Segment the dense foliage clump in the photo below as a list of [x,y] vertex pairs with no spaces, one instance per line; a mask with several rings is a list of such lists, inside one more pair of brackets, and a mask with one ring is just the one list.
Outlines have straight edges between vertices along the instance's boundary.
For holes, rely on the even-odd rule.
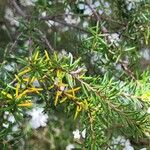
[[64,149],[68,150],[75,149],[89,149],[94,150],[105,149],[109,150],[116,149],[120,149],[129,150],[146,148],[150,148],[150,74],[149,70],[150,56],[150,4],[149,0],[134,1],[126,0],[116,0],[112,1],[100,0],[55,1],[43,0],[21,0],[19,1],[11,0],[4,3],[0,2],[1,11],[0,16],[2,38],[0,44],[1,55],[0,78],[0,86],[1,90],[0,95],[0,141],[0,147],[3,149]]

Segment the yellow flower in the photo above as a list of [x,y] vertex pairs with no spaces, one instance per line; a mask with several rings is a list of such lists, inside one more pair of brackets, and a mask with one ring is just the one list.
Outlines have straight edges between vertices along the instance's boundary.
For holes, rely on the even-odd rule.
[[18,104],[18,106],[23,107],[30,107],[34,104],[32,103],[33,102],[27,101],[24,103]]
[[[75,92],[79,90],[81,88],[79,87],[69,90],[65,90],[65,86],[69,86],[67,84],[61,83],[62,84],[58,84],[58,89],[59,89],[56,93],[56,95],[54,103],[55,107],[57,105],[59,97],[62,96],[62,98],[60,102],[61,103],[62,103],[68,99],[68,98],[73,100],[77,100],[78,99],[75,95]],[[63,85],[64,88],[62,88]]]
[[[32,87],[34,88],[30,88],[24,91],[20,94],[18,96],[16,95],[17,100],[18,99],[22,97],[28,93],[34,93],[32,92],[40,93],[38,92],[44,90],[41,88],[36,88]],[[17,90],[17,87],[16,88]]]
[[[29,93],[34,93],[32,92],[39,93],[39,91],[42,91],[44,89],[40,88],[34,88],[36,87],[29,88],[25,90],[22,92],[18,91],[20,90],[20,83],[17,83],[15,91],[15,95],[13,96],[13,95],[8,93],[4,91],[2,91],[2,94],[6,96],[8,98],[12,100],[13,98],[14,96],[14,98],[18,100],[23,97],[24,97]],[[32,102],[29,102],[29,100],[24,103],[18,104],[18,106],[28,106],[26,107],[31,106],[32,106]]]

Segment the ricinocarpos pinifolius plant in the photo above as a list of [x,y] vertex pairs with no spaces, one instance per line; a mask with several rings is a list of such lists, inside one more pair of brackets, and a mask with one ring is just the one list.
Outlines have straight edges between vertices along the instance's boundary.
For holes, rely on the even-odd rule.
[[[0,106],[1,104],[0,113],[1,117],[0,121],[2,125],[0,132],[1,145],[7,148],[12,145],[17,141],[17,143],[25,141],[28,135],[33,136],[32,132],[39,138],[38,130],[45,128],[47,129],[45,136],[43,140],[47,142],[52,146],[49,147],[55,148],[54,143],[48,140],[47,132],[54,132],[47,127],[50,126],[52,121],[56,122],[57,119],[52,119],[52,116],[57,116],[58,112],[65,116],[65,120],[70,120],[69,118],[72,118],[70,124],[75,124],[72,126],[80,126],[80,130],[73,131],[73,133],[77,148],[90,149],[95,150],[101,148],[110,148],[115,140],[111,139],[118,136],[116,135],[121,135],[129,139],[131,139],[137,142],[144,138],[149,138],[150,124],[149,125],[150,118],[148,110],[150,102],[149,95],[149,90],[150,86],[149,81],[149,72],[144,73],[141,75],[141,79],[136,82],[133,80],[124,82],[110,76],[109,72],[104,74],[104,76],[88,76],[86,66],[81,62],[81,58],[75,60],[75,59],[71,53],[62,55],[61,53],[55,52],[51,55],[47,50],[42,51],[37,48],[30,57],[21,58],[16,56],[17,68],[15,73],[8,76],[10,82],[7,83],[2,80],[1,81]],[[53,140],[59,138],[54,136]],[[5,65],[0,68],[3,69]]]

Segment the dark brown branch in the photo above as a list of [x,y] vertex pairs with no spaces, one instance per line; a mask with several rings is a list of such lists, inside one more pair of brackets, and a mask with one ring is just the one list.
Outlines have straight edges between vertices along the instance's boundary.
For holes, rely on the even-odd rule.
[[48,21],[49,20],[53,20],[53,21],[66,26],[71,27],[84,32],[89,33],[91,33],[89,31],[78,26],[71,24],[69,24],[63,21],[59,20],[52,16],[48,16],[44,17],[40,17],[39,20],[43,20]]

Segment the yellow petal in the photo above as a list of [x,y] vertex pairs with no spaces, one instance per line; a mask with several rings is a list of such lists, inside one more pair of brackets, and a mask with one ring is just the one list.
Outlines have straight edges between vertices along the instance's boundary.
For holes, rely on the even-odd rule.
[[31,83],[35,81],[35,77],[33,76],[31,80]]
[[56,75],[57,73],[57,77],[61,76],[60,75],[60,70],[58,68]]
[[35,62],[37,60],[39,55],[39,51],[37,51],[34,58]]
[[53,85],[49,87],[48,86],[48,90],[50,90],[55,86]]
[[44,51],[45,53],[46,60],[50,60],[49,56],[47,51],[46,50]]
[[75,92],[79,90],[81,87],[79,87],[69,90],[67,90],[67,93]]
[[29,78],[24,78],[23,81],[29,82]]
[[18,106],[23,107],[30,107],[34,104],[30,102],[29,102],[27,103],[18,104]]
[[72,99],[76,99],[78,98],[70,94],[66,93],[64,93],[66,96]]
[[67,97],[65,97],[59,102],[61,103],[65,102],[67,99]]
[[1,93],[11,99],[13,98],[12,95],[3,91]]
[[79,113],[82,109],[83,108],[79,105],[78,104],[76,110],[75,114],[74,119],[76,119]]
[[20,95],[19,93],[18,97],[16,97],[17,99],[21,98],[25,95],[26,95],[27,92],[28,94],[28,90],[23,91]]
[[148,91],[144,93],[141,97],[143,101],[150,101],[150,91]]
[[31,68],[28,67],[22,71],[17,75],[20,76],[21,76],[30,71],[31,71]]
[[19,75],[15,75],[15,77],[20,83],[21,81],[18,76]]
[[16,90],[16,97],[18,97],[18,96],[20,85],[21,84],[17,83]]
[[57,91],[54,103],[55,107],[57,105],[59,96],[62,94],[62,91]]
[[20,94],[19,94],[17,98],[21,98],[22,97],[28,93],[34,93],[32,92],[40,93],[38,92],[44,89],[41,88],[30,88],[24,91]]
[[58,87],[63,87],[61,86],[65,87],[69,85],[68,84],[60,83],[59,82]]
[[33,87],[28,89],[30,91],[42,91],[44,89],[42,88],[37,88]]
[[30,80],[31,83],[35,81],[35,77],[32,77],[31,79],[28,77],[24,78],[23,81],[29,82]]

